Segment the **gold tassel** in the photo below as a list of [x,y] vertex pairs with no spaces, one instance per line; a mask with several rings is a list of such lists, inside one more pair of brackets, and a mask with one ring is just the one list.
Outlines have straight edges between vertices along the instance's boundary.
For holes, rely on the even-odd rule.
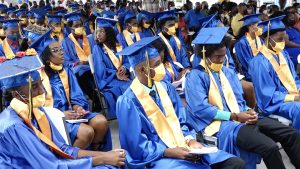
[[31,119],[32,115],[32,111],[33,107],[32,102],[32,77],[30,73],[29,76],[28,80],[29,88],[29,107],[28,105],[29,109],[29,117],[27,118]]
[[146,59],[147,72],[148,80],[148,87],[151,88],[152,86],[152,80],[150,76],[150,67],[148,54],[147,51],[145,55]]

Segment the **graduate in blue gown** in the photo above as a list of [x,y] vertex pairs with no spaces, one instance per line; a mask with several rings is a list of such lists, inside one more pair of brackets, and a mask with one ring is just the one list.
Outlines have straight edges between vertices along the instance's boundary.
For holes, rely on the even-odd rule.
[[95,78],[97,85],[99,89],[104,95],[106,102],[108,105],[108,114],[110,118],[116,118],[116,104],[117,98],[125,92],[130,85],[131,81],[130,77],[128,57],[115,55],[119,51],[123,48],[118,44],[113,27],[117,21],[112,19],[104,18],[97,18],[96,22],[97,24],[97,29],[96,31],[98,44],[94,46],[93,53],[93,60],[95,72]]
[[[72,69],[76,76],[78,80],[80,87],[84,93],[88,95],[90,99],[93,99],[93,94],[95,87],[94,81],[90,69],[88,61],[88,57],[92,54],[92,49],[85,32],[83,26],[82,18],[82,14],[78,12],[75,12],[64,15],[66,19],[67,17],[68,26],[71,30],[71,33],[66,37],[64,39],[61,43],[61,45],[64,51],[65,61],[65,65]],[[98,102],[95,98],[94,101]]]
[[236,55],[241,65],[242,70],[242,74],[244,75],[246,80],[251,81],[250,76],[248,73],[248,66],[251,59],[255,57],[259,52],[260,48],[262,47],[263,43],[259,36],[261,36],[262,32],[262,28],[257,26],[257,24],[260,20],[260,14],[252,14],[254,15],[249,15],[244,17],[239,21],[243,21],[243,25],[241,29],[239,34],[238,39],[234,46],[235,47]]
[[24,29],[27,25],[28,21],[26,15],[27,11],[24,9],[18,9],[20,10],[16,10],[14,13],[16,14],[17,19],[18,19],[22,20],[19,22],[21,34],[24,35],[25,35]]
[[[263,46],[265,53],[259,53],[250,63],[248,73],[250,74],[254,87],[257,100],[257,104],[261,111],[266,115],[274,114],[282,116],[292,121],[292,126],[300,132],[300,105],[298,96],[299,94],[298,90],[300,87],[300,81],[295,71],[294,66],[288,54],[284,49],[285,25],[281,21],[284,16],[281,16],[261,23],[263,27],[263,36],[265,43],[269,42],[268,44]],[[266,55],[269,55],[276,59],[276,62],[279,63],[279,55],[281,59],[279,68],[274,69],[271,63]],[[279,70],[284,74],[280,74],[281,77],[286,78],[286,80],[280,80],[279,75],[275,70]],[[270,20],[271,24],[269,31],[271,35],[267,38],[268,31],[267,24]],[[286,88],[287,84],[285,83],[291,84],[292,89]],[[275,45],[277,46],[275,49]]]
[[[0,69],[1,73],[0,77],[2,90],[4,90],[13,97],[10,102],[10,106],[5,109],[0,115],[0,168],[26,168],[71,169],[89,169],[93,168],[102,169],[115,169],[113,165],[117,166],[124,165],[124,160],[125,154],[123,150],[118,150],[107,152],[101,152],[81,150],[78,148],[67,145],[55,126],[49,119],[47,115],[52,112],[46,112],[42,106],[45,102],[45,94],[41,79],[36,69],[42,66],[40,60],[35,56],[21,58],[15,61],[5,62],[1,64],[8,64],[9,69],[3,67]],[[27,80],[31,74],[32,85],[31,86],[31,98],[29,95],[29,85]],[[24,69],[14,67],[11,63],[21,65]],[[28,102],[32,97],[32,110]],[[11,74],[12,71],[17,74]],[[30,115],[30,109],[33,114]],[[52,111],[49,107],[47,110]]]
[[62,16],[55,14],[57,15],[47,15],[48,21],[48,25],[52,30],[51,37],[55,39],[56,41],[61,42],[64,38],[63,30],[62,25]]
[[189,148],[194,149],[200,148],[203,146],[195,140],[195,133],[189,129],[186,111],[175,89],[168,83],[162,82],[165,72],[158,52],[155,48],[151,47],[151,43],[160,37],[149,37],[144,38],[120,52],[119,54],[128,56],[130,64],[134,69],[136,77],[133,81],[129,89],[118,99],[117,106],[117,115],[119,123],[119,131],[121,147],[125,149],[128,153],[126,157],[126,161],[129,168],[145,168],[183,169],[187,168],[191,169],[202,168],[244,168],[244,163],[239,159],[230,154],[220,151],[202,156],[200,161],[197,156],[189,154]]
[[[262,118],[258,119],[258,115],[253,110],[246,106],[246,102],[243,97],[243,92],[241,84],[236,74],[230,69],[223,66],[226,50],[226,37],[224,37],[229,27],[222,28],[202,28],[200,32],[193,42],[196,46],[195,50],[202,59],[199,65],[189,73],[186,79],[185,94],[188,110],[191,118],[189,122],[197,132],[203,133],[207,136],[213,136],[217,137],[217,144],[218,148],[227,152],[238,156],[245,160],[249,169],[256,168],[256,164],[258,157],[256,154],[260,155],[268,168],[280,168],[284,169],[285,167],[276,142],[280,141],[296,168],[299,167],[299,163],[300,155],[293,150],[300,149],[300,136],[295,129],[284,125],[275,120],[267,118]],[[209,34],[211,38],[205,38]],[[289,143],[285,142],[289,139]]]
[[[96,44],[95,33],[95,31],[93,32],[87,36],[90,46],[91,49],[93,49]],[[101,13],[97,12],[98,11],[93,11],[89,18],[89,20],[93,22],[94,23],[97,17],[101,17]],[[95,29],[94,27],[93,29]]]
[[190,67],[190,63],[185,49],[181,43],[180,39],[176,36],[175,17],[174,11],[166,11],[157,14],[158,28],[161,31],[157,34],[162,38],[167,47],[168,53],[169,53],[167,57],[170,62],[179,62],[175,64],[178,65],[182,68],[180,69],[185,69]]
[[[107,122],[105,117],[94,112],[90,112],[89,104],[79,86],[76,78],[71,69],[67,67],[63,68],[63,53],[59,43],[50,37],[51,31],[48,31],[37,39],[30,47],[34,48],[38,53],[42,60],[45,66],[45,71],[46,75],[42,78],[46,79],[44,84],[54,108],[61,110],[65,115],[67,120],[80,119],[87,119],[88,123],[67,123],[69,133],[72,145],[79,147],[83,149],[89,148],[95,150],[99,149],[104,150],[111,150],[112,146],[110,133]],[[49,81],[47,85],[47,81]]]
[[137,16],[137,21],[140,28],[141,29],[139,33],[141,37],[141,38],[146,37],[151,37],[155,36],[155,32],[153,27],[154,25],[154,20],[155,14],[142,10]]
[[31,10],[33,14],[33,16],[35,20],[35,24],[39,25],[40,26],[46,27],[45,16],[47,12],[48,11],[41,9],[43,8],[39,8],[37,9]]
[[[120,13],[119,21],[122,27],[124,27],[124,30],[120,33],[117,35],[117,39],[120,45],[124,48],[140,40],[141,38],[139,33],[138,32],[138,25],[137,21],[136,16],[132,11],[129,10],[125,12],[121,14]],[[124,20],[122,19],[123,17],[124,19]]]

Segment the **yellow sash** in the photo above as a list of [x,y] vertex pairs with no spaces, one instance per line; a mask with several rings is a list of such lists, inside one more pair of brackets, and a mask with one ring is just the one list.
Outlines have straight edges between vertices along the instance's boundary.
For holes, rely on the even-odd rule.
[[56,33],[58,34],[54,33],[51,33],[51,37],[54,38],[56,35],[58,38],[59,42],[61,42],[64,38],[63,33]]
[[169,42],[164,36],[161,32],[157,35],[159,35],[166,45],[168,49],[170,55],[173,61],[176,62],[176,60],[177,60],[174,52],[170,44],[169,43]]
[[77,55],[78,55],[80,61],[88,61],[88,57],[91,53],[91,51],[89,43],[87,38],[86,35],[83,35],[83,44],[81,49],[81,47],[75,38],[72,33],[68,36],[73,43],[74,43]]
[[[125,29],[124,31],[123,29],[123,34],[125,38],[126,42],[128,46],[132,45],[134,43],[130,36],[130,35],[129,31]],[[138,33],[134,33],[136,40],[137,41],[141,40],[140,39],[140,37]]]
[[164,65],[167,70],[168,70],[171,75],[172,79],[172,81],[175,81],[175,75],[172,67],[170,63],[170,62],[167,61]]
[[70,100],[70,94],[69,81],[67,72],[63,69],[63,70],[59,72],[59,76],[63,85],[64,89],[69,105],[72,106]]
[[175,41],[179,51],[181,50],[181,42],[178,37],[174,35],[173,37]]
[[[110,49],[104,44],[103,45],[110,59],[117,70],[122,66],[122,57],[121,54],[119,58],[115,56],[114,52]],[[117,52],[121,51],[122,49],[122,47],[118,45],[115,47],[117,48]]]
[[[234,113],[238,113],[240,112],[238,104],[236,98],[229,82],[227,78],[223,72],[222,73],[222,69],[219,73],[220,80],[222,88],[223,93],[227,104],[230,111]],[[211,72],[208,67],[207,72],[209,74],[210,80],[210,86],[208,96],[209,103],[217,107],[218,107],[219,110],[223,110],[223,106],[222,99],[218,86]],[[222,122],[218,120],[214,120],[210,125],[205,128],[205,133],[209,136],[211,136],[218,132],[220,128],[221,123]],[[200,63],[201,66],[205,67],[205,61],[202,59]]]
[[45,107],[53,107],[54,102],[53,99],[52,91],[48,75],[46,73],[44,70],[40,70],[39,72],[42,80],[43,78],[43,81],[42,82],[46,92],[46,98]]
[[257,35],[256,38],[257,39],[253,40],[248,33],[245,34],[247,35],[245,35],[248,42],[250,46],[254,57],[259,53],[262,47],[262,45],[259,37]]
[[273,56],[270,50],[265,46],[263,46],[261,52],[264,56],[268,59],[279,78],[284,87],[288,90],[289,94],[299,94],[299,92],[297,89],[297,88],[296,84],[289,67],[286,60],[283,55],[281,51],[278,56],[275,57],[279,57],[279,60],[280,66],[274,57]]
[[166,115],[163,114],[163,113],[147,92],[145,90],[143,86],[136,77],[132,83],[130,87],[133,92],[139,101],[147,115],[147,116],[153,125],[157,133],[160,138],[169,148],[180,147],[184,147],[189,148],[185,141],[181,128],[179,121],[177,117],[173,106],[168,94],[160,82],[154,82],[155,84]]
[[49,146],[50,150],[54,152],[56,154],[62,157],[69,159],[73,159],[73,157],[68,154],[64,152],[52,141],[52,137],[50,125],[48,120],[46,116],[43,112],[36,108],[33,109],[33,113],[38,123],[40,130],[39,130],[32,125],[31,120],[32,119],[28,118],[29,114],[28,110],[28,106],[22,102],[16,99],[13,99],[10,104],[10,105],[19,116],[23,119],[27,126],[31,128],[35,133],[39,139]]
[[10,46],[8,43],[7,39],[5,38],[2,43],[3,50],[5,55],[6,59],[10,59],[8,60],[15,58],[15,55]]

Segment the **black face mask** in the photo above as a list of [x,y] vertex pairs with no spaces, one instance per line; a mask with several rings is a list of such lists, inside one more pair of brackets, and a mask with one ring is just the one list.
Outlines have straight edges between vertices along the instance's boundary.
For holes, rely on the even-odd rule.
[[288,20],[288,23],[286,23],[290,26],[294,26],[296,22],[295,20]]

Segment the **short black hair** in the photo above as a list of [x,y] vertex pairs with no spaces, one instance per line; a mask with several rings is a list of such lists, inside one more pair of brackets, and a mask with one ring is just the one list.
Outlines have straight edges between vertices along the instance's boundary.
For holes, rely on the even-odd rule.
[[173,17],[167,17],[169,18],[165,18],[159,21],[158,23],[158,27],[161,29],[162,29],[166,22],[171,20],[175,20],[175,18]]

